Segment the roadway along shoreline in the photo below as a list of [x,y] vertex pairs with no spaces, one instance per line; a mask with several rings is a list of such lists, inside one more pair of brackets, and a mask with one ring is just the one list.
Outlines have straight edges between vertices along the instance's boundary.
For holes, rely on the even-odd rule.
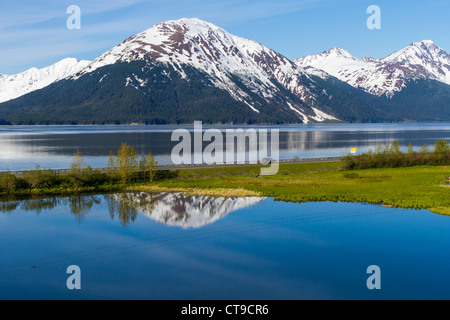
[[[195,169],[218,168],[236,167],[251,166],[269,166],[269,164],[265,165],[261,163],[254,164],[246,163],[234,163],[232,164],[215,164],[211,165],[205,164],[187,164],[177,165],[173,164],[167,165],[158,165],[156,170],[163,171],[171,171],[182,170]],[[279,164],[292,164],[309,163],[332,162],[340,161],[343,157],[321,157],[319,158],[311,158],[293,159],[289,159],[279,160]],[[4,175],[11,174],[17,176],[22,176],[25,172],[35,171],[32,169],[28,170],[0,171],[0,175]],[[53,171],[55,175],[66,174],[71,170],[69,169],[40,169],[43,170],[49,170]],[[107,168],[103,167],[101,168],[94,168],[92,169],[101,172],[106,172]]]

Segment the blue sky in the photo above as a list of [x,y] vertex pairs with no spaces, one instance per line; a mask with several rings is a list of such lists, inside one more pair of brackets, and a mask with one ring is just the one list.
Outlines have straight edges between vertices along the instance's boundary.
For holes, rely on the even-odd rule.
[[[370,56],[381,58],[414,42],[425,39],[433,40],[443,49],[450,52],[450,1],[446,0],[369,0],[252,0],[246,1],[228,0],[224,1],[210,0],[168,0],[164,1],[142,0],[23,0],[3,2],[0,14],[0,73],[7,74],[17,73],[32,67],[45,67],[67,57],[91,60],[134,34],[141,32],[162,21],[187,17],[195,17],[214,23],[233,34],[258,41],[292,59],[324,51],[336,46],[346,49],[356,57]],[[366,12],[368,5],[378,5],[381,9],[381,30],[369,30],[366,26],[366,21],[369,16]],[[81,9],[81,30],[70,30],[65,26],[69,15],[66,11],[69,5],[78,5]]]

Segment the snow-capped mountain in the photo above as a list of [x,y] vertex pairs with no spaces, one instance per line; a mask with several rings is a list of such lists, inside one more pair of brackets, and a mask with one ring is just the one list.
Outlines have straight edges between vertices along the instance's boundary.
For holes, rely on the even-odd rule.
[[402,87],[394,80],[395,74],[391,73],[396,71],[387,69],[388,66],[374,59],[358,59],[354,57],[347,51],[343,49],[335,47],[320,54],[316,54],[301,58],[295,61],[300,67],[313,67],[321,70],[349,84],[354,87],[361,87],[370,94],[381,95],[399,90]]
[[298,59],[295,62],[303,68],[312,67],[319,69],[351,85],[356,88],[363,88],[366,92],[380,96],[385,95],[392,97],[395,93],[400,91],[407,86],[410,80],[421,79],[430,79],[440,81],[450,85],[450,54],[444,51],[431,41],[427,40],[413,43],[407,47],[388,56],[388,57],[378,60],[371,57],[365,57],[361,59],[357,59],[344,49],[336,48],[317,54]]
[[380,61],[390,63],[395,63],[408,66],[412,69],[415,69],[418,73],[422,72],[422,77],[438,80],[450,85],[450,54],[439,47],[431,40],[425,40],[413,43],[405,48],[392,54],[387,57],[380,60]]
[[74,58],[66,58],[50,66],[40,69],[32,68],[21,73],[13,75],[0,75],[0,103],[17,98],[31,92],[45,87],[53,83],[73,75],[80,71],[91,62],[83,60],[79,61]]
[[[269,104],[280,98],[284,100],[284,107],[305,122],[313,121],[336,120],[335,117],[317,109],[308,108],[314,100],[314,94],[310,89],[310,81],[304,81],[302,77],[308,78],[309,74],[285,57],[257,42],[232,35],[223,29],[212,24],[198,19],[181,19],[158,24],[143,32],[129,38],[114,48],[98,57],[77,75],[72,78],[77,79],[83,75],[108,65],[139,60],[163,63],[172,67],[185,79],[189,78],[186,73],[186,66],[192,67],[208,75],[211,82],[215,87],[226,91],[237,101],[244,103],[255,113],[260,113],[261,101],[255,101],[249,95],[249,91]],[[148,80],[137,77],[130,77],[124,80],[125,85],[137,88],[143,87]],[[286,90],[294,94],[300,101],[288,98],[280,92],[279,84]],[[236,83],[236,76],[240,81]]]
[[198,19],[182,19],[160,23],[127,39],[80,69],[76,68],[70,76],[62,75],[49,86],[33,91],[13,100],[0,103],[0,113],[5,123],[22,124],[128,124],[132,123],[153,124],[187,124],[199,119],[206,123],[239,123],[243,124],[266,123],[301,123],[331,121],[369,122],[415,120],[437,121],[450,119],[450,86],[446,84],[449,72],[448,54],[427,40],[414,44],[395,54],[380,60],[369,57],[357,59],[345,50],[337,48],[293,61],[257,42],[230,34],[222,28]]

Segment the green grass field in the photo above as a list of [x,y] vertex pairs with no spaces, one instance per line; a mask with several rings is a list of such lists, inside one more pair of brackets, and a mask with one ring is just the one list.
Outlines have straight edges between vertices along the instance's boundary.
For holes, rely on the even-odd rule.
[[273,176],[259,176],[259,167],[219,168],[184,170],[179,170],[176,178],[155,182],[152,188],[163,188],[167,190],[194,190],[201,195],[201,190],[228,189],[244,190],[267,197],[273,197],[277,200],[295,202],[323,201],[364,202],[404,208],[428,209],[437,213],[450,215],[450,185],[448,180],[450,176],[450,166],[423,166],[400,168],[387,168],[344,171],[340,169],[342,164],[338,162],[328,163],[292,164],[281,165],[278,174]]
[[72,187],[57,186],[31,190],[25,189],[14,190],[9,196],[42,196],[67,195],[83,193],[104,193],[126,191],[146,191],[157,192],[180,191],[195,195],[202,195],[232,197],[239,196],[258,196],[273,197],[277,200],[295,202],[325,201],[360,202],[406,208],[427,209],[440,214],[450,215],[450,166],[424,166],[351,170],[342,170],[342,162],[323,162],[321,163],[281,164],[278,174],[271,176],[259,176],[260,167],[256,166],[231,167],[225,168],[190,169],[184,170],[159,172],[156,181],[133,183],[125,185],[107,183],[92,187],[86,187],[76,190]]

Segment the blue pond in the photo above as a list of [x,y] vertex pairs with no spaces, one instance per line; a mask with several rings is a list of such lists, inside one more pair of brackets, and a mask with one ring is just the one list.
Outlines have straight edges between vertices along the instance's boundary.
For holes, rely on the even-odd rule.
[[[450,299],[450,217],[437,215],[425,210],[420,211],[386,208],[380,206],[354,203],[286,203],[267,198],[234,198],[190,197],[178,194],[127,193],[123,194],[23,200],[0,201],[0,299]],[[69,275],[66,271],[69,265],[78,265],[81,271],[81,290],[69,290],[65,284]],[[368,277],[367,268],[372,265],[380,266],[381,273],[381,290],[368,290],[366,283]]]

